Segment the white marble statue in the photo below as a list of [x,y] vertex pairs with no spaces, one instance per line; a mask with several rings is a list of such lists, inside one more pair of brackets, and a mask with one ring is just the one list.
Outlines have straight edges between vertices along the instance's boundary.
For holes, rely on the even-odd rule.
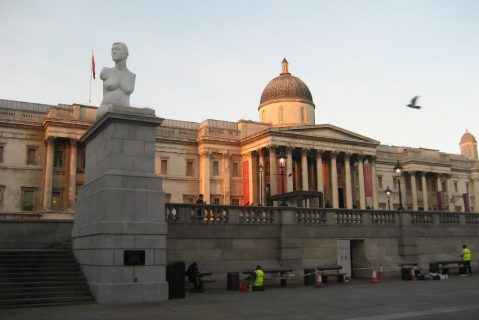
[[128,55],[128,49],[125,43],[117,42],[112,45],[111,53],[113,62],[114,61],[116,65],[112,68],[103,67],[99,77],[103,80],[103,99],[97,113],[97,119],[101,117],[104,113],[108,111],[111,106],[128,107],[130,106],[130,96],[134,90],[136,75],[128,70],[126,63]]

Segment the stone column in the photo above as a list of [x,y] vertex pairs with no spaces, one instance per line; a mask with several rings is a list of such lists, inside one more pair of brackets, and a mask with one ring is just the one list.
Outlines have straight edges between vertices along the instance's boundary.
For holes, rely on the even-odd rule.
[[360,209],[366,209],[365,192],[364,170],[364,157],[360,156],[358,160],[358,169],[359,175],[358,179],[359,187],[360,207]]
[[[402,200],[401,206],[405,209],[407,209],[407,201],[406,190],[406,186],[405,179],[403,179],[404,174],[401,174],[400,179],[400,184]],[[406,205],[404,205],[405,203]]]
[[48,137],[46,141],[45,164],[45,170],[43,190],[43,202],[42,206],[44,210],[51,210],[52,194],[53,169],[54,145],[54,137]]
[[474,212],[478,213],[479,211],[479,178],[477,177],[472,179],[474,191]]
[[316,158],[317,176],[317,189],[319,192],[323,192],[323,197],[324,195],[323,169],[322,162],[322,150],[317,150],[316,154]]
[[224,184],[223,182],[224,190],[224,204],[229,205],[231,204],[231,154],[229,153],[224,153],[223,156],[224,169],[223,174],[223,178]]
[[337,153],[333,152],[331,152],[331,180],[332,192],[333,204],[333,208],[339,208],[338,190],[337,175]]
[[71,139],[70,142],[70,161],[69,176],[68,199],[68,210],[72,212],[75,204],[76,185],[77,167],[77,140],[75,139]]
[[210,201],[210,175],[211,177],[210,168],[211,165],[210,160],[210,156],[211,156],[210,152],[206,151],[204,151],[201,155],[201,161],[202,163],[200,173],[200,186],[201,184],[200,192],[204,195],[204,199],[209,205]]
[[439,174],[436,175],[436,180],[437,192],[440,192],[444,190],[442,190],[441,175]]
[[352,182],[351,177],[350,158],[351,154],[347,152],[344,156],[345,174],[345,178],[346,198],[346,208],[351,209],[353,208],[352,193]]
[[293,185],[293,178],[288,176],[290,175],[288,174],[292,174],[293,171],[292,166],[293,162],[292,155],[292,148],[288,148],[290,147],[284,149],[286,149],[287,162],[286,160],[286,170],[285,174],[286,184],[286,188],[285,192],[291,192],[294,190]]
[[429,211],[428,199],[427,186],[426,174],[427,173],[423,172],[421,174],[421,180],[423,197],[423,201],[424,211]]
[[309,184],[307,160],[308,149],[301,149],[301,163],[302,181],[302,190],[304,191],[308,191],[309,189]]
[[372,202],[373,208],[377,210],[379,209],[378,192],[377,169],[376,171],[376,157],[371,157],[371,172],[372,178],[371,176],[372,186]]
[[411,171],[413,172],[410,172],[410,179],[411,187],[412,199],[413,211],[417,211],[418,209],[417,187],[416,183],[416,179],[415,172]]
[[260,204],[262,205],[266,205],[267,201],[266,200],[266,190],[265,185],[266,187],[265,172],[265,159],[264,154],[261,149],[257,152],[259,152],[259,165],[263,167],[263,172],[259,172],[259,180],[260,185],[259,187],[261,191],[260,192]]
[[273,195],[277,195],[278,193],[278,180],[277,169],[276,148],[275,146],[271,146],[269,150],[269,154],[270,172],[270,194]]
[[452,180],[450,175],[449,174],[446,178],[446,185],[447,197],[446,197],[448,204],[449,212],[454,212],[455,210],[454,203],[451,202],[451,200],[453,196]]
[[256,182],[257,182],[254,161],[255,163],[254,154],[255,153],[251,152],[248,155],[248,165],[249,193],[249,204],[253,203],[257,204],[257,199],[255,191],[256,190],[255,186]]

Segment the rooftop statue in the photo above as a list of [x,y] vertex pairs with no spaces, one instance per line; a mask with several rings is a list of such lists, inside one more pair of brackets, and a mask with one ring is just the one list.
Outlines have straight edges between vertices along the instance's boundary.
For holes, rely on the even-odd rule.
[[126,63],[128,56],[128,49],[125,43],[117,42],[113,43],[111,51],[112,59],[116,65],[112,68],[104,67],[100,73],[100,77],[103,81],[103,99],[97,113],[97,119],[99,119],[104,113],[108,111],[110,106],[130,107],[130,96],[134,90],[136,75],[128,70]]

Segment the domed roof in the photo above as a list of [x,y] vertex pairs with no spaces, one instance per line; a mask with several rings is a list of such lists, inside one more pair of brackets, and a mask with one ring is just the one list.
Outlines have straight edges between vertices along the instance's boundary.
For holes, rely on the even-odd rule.
[[314,108],[314,105],[311,93],[309,89],[303,81],[298,78],[291,75],[288,71],[288,63],[286,59],[283,59],[282,64],[282,71],[280,75],[269,82],[262,93],[259,108],[267,104],[284,101],[296,101],[311,104]]
[[471,133],[470,134],[466,128],[466,132],[463,135],[460,141],[460,144],[467,143],[477,143],[477,141],[474,136]]

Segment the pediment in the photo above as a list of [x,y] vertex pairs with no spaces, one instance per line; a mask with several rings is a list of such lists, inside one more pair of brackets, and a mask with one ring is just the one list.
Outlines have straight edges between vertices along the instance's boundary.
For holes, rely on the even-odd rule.
[[283,134],[289,133],[296,136],[299,135],[306,137],[317,138],[331,139],[348,142],[357,143],[362,143],[378,145],[381,142],[367,137],[333,125],[327,124],[322,125],[318,125],[295,127],[282,128],[280,129]]

